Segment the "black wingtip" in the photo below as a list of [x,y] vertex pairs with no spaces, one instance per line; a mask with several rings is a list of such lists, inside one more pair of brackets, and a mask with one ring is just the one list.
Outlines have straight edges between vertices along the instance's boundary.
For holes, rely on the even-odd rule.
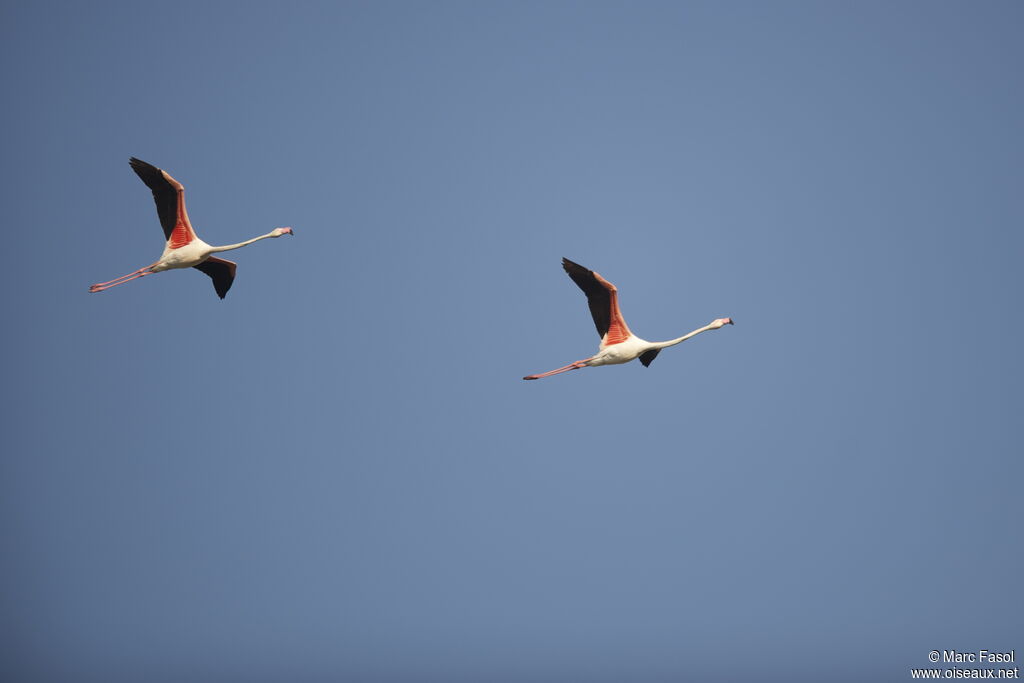
[[130,167],[138,173],[140,169],[143,170],[160,173],[158,167],[133,156],[129,160]]
[[562,266],[564,271],[571,276],[575,273],[577,276],[591,278],[592,276],[592,271],[588,268],[577,263],[567,258],[563,257],[562,260]]
[[640,354],[638,357],[640,361],[644,367],[649,367],[650,365],[658,355],[661,349],[654,348],[656,349],[649,349]]
[[159,168],[149,163],[135,157],[130,157],[129,164],[133,171],[152,189],[151,183],[158,181],[161,183],[166,183],[166,181],[162,176]]

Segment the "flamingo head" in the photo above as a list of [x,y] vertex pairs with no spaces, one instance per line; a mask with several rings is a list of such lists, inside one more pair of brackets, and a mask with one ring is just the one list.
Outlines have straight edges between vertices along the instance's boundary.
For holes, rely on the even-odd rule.
[[730,325],[734,324],[732,318],[721,318],[713,321],[710,325],[712,329],[719,329],[725,325]]
[[291,227],[280,227],[273,230],[271,234],[274,237],[279,237],[283,235],[294,235],[293,231]]

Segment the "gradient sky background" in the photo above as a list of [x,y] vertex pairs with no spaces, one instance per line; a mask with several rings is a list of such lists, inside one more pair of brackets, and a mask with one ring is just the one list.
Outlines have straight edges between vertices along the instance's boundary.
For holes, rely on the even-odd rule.
[[[1024,177],[1024,5],[1018,2],[518,2],[4,3],[0,9],[5,145],[0,159],[7,262],[0,276],[4,315],[1,679],[26,682],[615,681],[904,681],[932,649],[1024,651],[1021,424]],[[167,170],[187,187],[190,214],[201,238],[225,245],[289,224],[297,235],[234,251],[239,277],[223,302],[200,272],[167,272],[94,296],[87,287],[155,261],[163,243],[151,195],[126,164],[133,154]],[[642,338],[670,339],[725,315],[738,323],[663,352],[654,364],[589,369],[532,383],[519,378],[593,354],[598,342],[582,294],[559,268],[566,255],[618,284],[627,321]]]

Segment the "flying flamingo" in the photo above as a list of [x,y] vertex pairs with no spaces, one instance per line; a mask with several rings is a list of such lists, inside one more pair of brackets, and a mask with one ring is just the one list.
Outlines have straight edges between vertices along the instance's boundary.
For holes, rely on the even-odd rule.
[[733,322],[731,318],[718,319],[679,338],[662,342],[650,342],[635,336],[628,327],[621,313],[618,303],[617,288],[598,274],[563,257],[562,266],[570,277],[586,294],[590,310],[601,341],[597,355],[593,356],[548,372],[523,377],[524,380],[533,380],[582,368],[625,363],[638,358],[645,367],[651,364],[661,349],[676,345],[705,331],[718,329]]
[[209,276],[212,280],[217,295],[223,299],[233,283],[236,267],[235,262],[211,256],[215,253],[241,248],[259,240],[293,234],[291,227],[279,227],[268,233],[240,243],[223,246],[211,246],[198,238],[190,222],[186,211],[183,186],[166,172],[132,156],[129,164],[135,172],[152,191],[158,214],[167,242],[162,255],[157,262],[111,281],[95,284],[90,287],[90,292],[99,292],[147,275],[171,269],[193,267]]

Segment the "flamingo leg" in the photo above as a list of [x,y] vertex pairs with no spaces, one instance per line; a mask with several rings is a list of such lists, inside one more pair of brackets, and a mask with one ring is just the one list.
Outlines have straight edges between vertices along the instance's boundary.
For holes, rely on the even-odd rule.
[[141,269],[129,274],[121,276],[110,281],[95,284],[90,287],[99,287],[112,286],[128,279],[139,275],[142,269]]
[[133,272],[106,282],[98,283],[90,286],[89,292],[93,293],[103,291],[110,288],[152,273],[152,265],[137,270]]
[[542,378],[581,368],[588,366],[588,359],[584,360],[581,360],[551,371],[547,372],[523,377],[524,380],[533,380]]

